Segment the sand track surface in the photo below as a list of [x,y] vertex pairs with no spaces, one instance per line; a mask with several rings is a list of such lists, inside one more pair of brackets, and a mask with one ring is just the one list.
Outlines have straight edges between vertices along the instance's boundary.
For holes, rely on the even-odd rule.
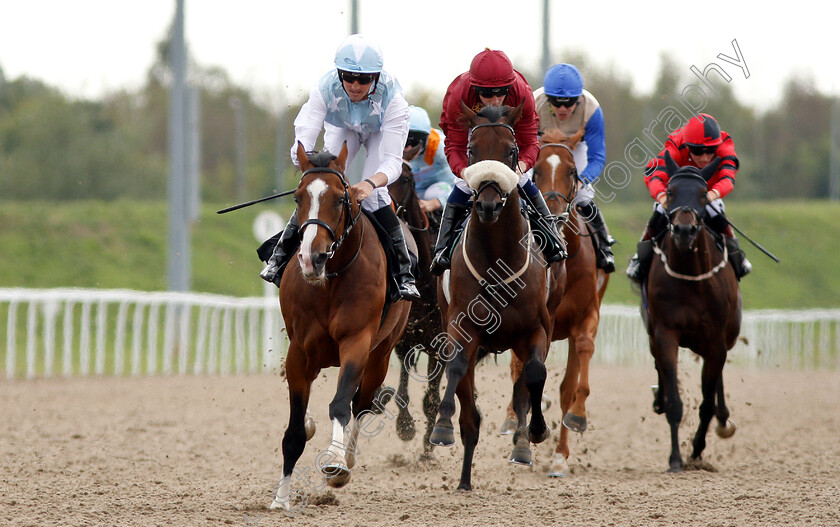
[[[548,442],[534,447],[535,464],[532,468],[510,465],[511,437],[497,435],[511,389],[506,365],[482,364],[477,370],[478,404],[484,416],[473,471],[473,492],[456,492],[463,452],[456,424],[456,447],[435,450],[433,462],[420,462],[422,430],[409,443],[399,440],[388,414],[381,416],[382,432],[360,441],[361,454],[349,484],[341,489],[326,489],[315,471],[317,454],[329,446],[331,429],[327,414],[338,370],[325,371],[315,384],[310,407],[319,427],[298,464],[302,475],[293,486],[306,496],[293,517],[267,508],[282,471],[281,443],[289,413],[286,382],[280,375],[219,377],[82,378],[0,382],[0,524],[20,526],[71,525],[257,525],[348,526],[643,525],[750,526],[763,525],[840,525],[840,372],[756,370],[728,366],[724,373],[729,406],[739,431],[726,441],[709,432],[704,469],[666,474],[669,443],[666,417],[652,413],[650,385],[657,381],[653,368],[594,366],[586,433],[571,436],[570,476],[552,480],[545,476],[561,418],[557,392],[563,369],[551,364],[546,390],[556,402],[545,414],[554,431]],[[699,365],[690,359],[680,361],[686,415],[680,432],[686,458],[698,419]],[[410,407],[419,426],[425,426],[420,408],[423,385],[412,382]],[[396,371],[390,371],[389,382],[395,384]]]

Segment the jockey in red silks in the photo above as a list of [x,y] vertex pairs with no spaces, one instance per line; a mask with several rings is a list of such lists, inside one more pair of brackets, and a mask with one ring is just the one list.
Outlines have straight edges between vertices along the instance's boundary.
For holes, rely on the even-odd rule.
[[722,131],[717,121],[710,115],[702,113],[690,119],[686,125],[669,135],[660,154],[649,162],[645,170],[645,182],[652,196],[656,201],[653,214],[649,220],[637,251],[628,266],[626,273],[633,281],[641,282],[649,267],[652,256],[652,241],[666,228],[668,221],[665,208],[667,184],[669,177],[665,169],[665,157],[666,151],[680,167],[692,166],[702,169],[720,157],[719,166],[708,182],[706,214],[705,223],[719,233],[723,234],[729,256],[729,260],[739,280],[751,271],[751,265],[740,247],[729,224],[724,217],[725,209],[722,198],[733,190],[736,173],[739,167],[739,161],[735,151],[733,140],[727,132]]
[[444,98],[440,126],[446,137],[445,152],[450,168],[458,178],[445,206],[432,266],[432,273],[439,274],[450,267],[450,255],[457,228],[469,214],[471,190],[461,176],[462,171],[470,164],[467,155],[468,131],[459,119],[462,115],[461,102],[476,112],[487,106],[506,106],[515,107],[524,102],[521,116],[514,126],[515,137],[519,151],[516,171],[520,176],[519,187],[529,199],[540,217],[539,221],[548,231],[553,240],[545,245],[544,250],[547,262],[551,263],[565,258],[561,235],[557,232],[554,219],[538,189],[525,174],[535,163],[539,151],[538,140],[538,121],[532,89],[522,74],[514,69],[510,60],[502,51],[486,49],[474,57],[469,70],[455,78],[448,88]]

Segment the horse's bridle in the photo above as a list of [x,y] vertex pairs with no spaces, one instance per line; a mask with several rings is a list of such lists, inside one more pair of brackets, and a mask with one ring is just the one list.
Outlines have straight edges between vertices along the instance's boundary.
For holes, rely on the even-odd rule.
[[472,136],[475,130],[484,127],[503,127],[510,131],[513,137],[514,151],[513,161],[508,167],[515,171],[517,170],[519,149],[516,140],[516,135],[513,127],[505,123],[495,122],[490,122],[488,123],[481,123],[474,126],[469,130],[467,142],[467,157],[470,164],[473,164],[471,148]]
[[[576,167],[573,167],[572,171],[573,183],[571,186],[571,191],[568,196],[556,191],[543,192],[543,196],[546,201],[554,200],[561,201],[561,199],[566,202],[565,212],[561,215],[567,217],[571,214],[572,204],[577,192],[577,183],[580,179]],[[565,149],[571,154],[573,155],[572,149],[568,145],[561,143],[547,143],[540,146],[540,150],[547,147],[561,147]],[[537,174],[535,172],[532,178],[533,182],[533,177]]]
[[695,208],[688,206],[681,206],[667,212],[667,216],[669,221],[668,229],[672,236],[675,234],[675,227],[673,221],[676,215],[682,212],[690,212],[696,222],[697,232],[691,242],[688,248],[692,249],[699,233],[704,227],[704,223],[701,216]]
[[[307,175],[317,173],[330,173],[338,176],[344,188],[344,197],[342,200],[344,206],[338,220],[339,226],[346,212],[348,218],[347,222],[341,235],[337,237],[333,228],[325,222],[317,218],[307,220],[300,224],[298,232],[302,234],[305,228],[310,225],[315,225],[325,228],[333,241],[327,252],[327,259],[331,258],[344,240],[348,236],[360,217],[361,213],[361,206],[355,217],[352,216],[351,203],[349,192],[350,186],[343,174],[333,169],[324,167],[316,167],[305,171],[301,176],[301,183]],[[354,260],[358,255],[358,250],[353,259]]]
[[407,206],[412,194],[416,196],[416,185],[413,174],[410,170],[410,165],[403,160],[403,165],[409,166],[409,175],[405,176],[402,173],[397,180],[405,181],[409,188],[402,200],[396,203],[395,214],[403,219],[411,232],[427,232],[430,226],[428,215],[422,211],[424,222],[424,227],[422,228],[411,226],[407,219],[401,216],[407,210]]

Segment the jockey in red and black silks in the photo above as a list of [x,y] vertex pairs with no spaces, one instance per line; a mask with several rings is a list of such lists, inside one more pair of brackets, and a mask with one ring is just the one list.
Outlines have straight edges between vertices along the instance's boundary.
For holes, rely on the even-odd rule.
[[667,184],[669,177],[665,169],[665,156],[667,151],[679,167],[692,166],[702,169],[714,162],[719,163],[718,168],[707,182],[707,203],[704,222],[715,231],[723,235],[731,264],[739,280],[751,271],[751,265],[741,249],[725,216],[725,207],[722,198],[733,190],[739,162],[731,136],[721,129],[717,121],[709,114],[702,113],[691,118],[684,126],[668,136],[662,151],[648,163],[645,172],[645,181],[651,195],[655,200],[653,214],[649,220],[635,254],[627,268],[626,275],[635,281],[642,282],[649,266],[653,254],[652,241],[666,228],[668,221],[665,209]]

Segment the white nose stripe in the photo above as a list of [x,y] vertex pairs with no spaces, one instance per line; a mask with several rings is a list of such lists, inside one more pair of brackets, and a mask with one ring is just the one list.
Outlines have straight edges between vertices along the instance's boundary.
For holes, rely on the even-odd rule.
[[[310,208],[307,220],[318,219],[321,198],[327,189],[326,183],[322,180],[316,179],[307,186],[307,192],[310,198]],[[317,232],[317,225],[312,224],[306,227],[303,232],[300,253],[305,262],[311,262],[311,245]]]
[[546,162],[552,167],[551,174],[551,183],[553,189],[555,175],[557,171],[558,167],[562,165],[562,161],[557,154],[553,154],[547,158]]

